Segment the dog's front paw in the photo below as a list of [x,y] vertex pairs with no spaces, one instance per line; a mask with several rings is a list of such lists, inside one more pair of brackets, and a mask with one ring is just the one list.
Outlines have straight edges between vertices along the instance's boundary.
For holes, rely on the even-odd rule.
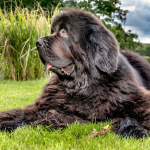
[[16,128],[21,126],[23,121],[24,117],[23,111],[20,109],[14,109],[12,110],[0,112],[0,131],[3,131],[1,132],[5,131],[5,130],[10,132],[16,129]]
[[117,119],[113,121],[114,129],[114,130],[117,134],[127,137],[135,136],[133,137],[140,138],[147,137],[148,135],[148,131],[145,129],[140,125],[139,124],[137,121],[137,120],[131,118],[128,118],[124,119]]

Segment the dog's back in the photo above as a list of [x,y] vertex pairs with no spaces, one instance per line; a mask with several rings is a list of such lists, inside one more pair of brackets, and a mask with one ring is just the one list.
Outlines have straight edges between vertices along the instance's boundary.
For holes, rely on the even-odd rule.
[[144,84],[146,88],[150,90],[150,65],[148,61],[146,60],[141,56],[137,53],[129,50],[121,50],[121,53],[126,57],[129,62],[136,70],[142,78],[143,83],[144,81],[143,85]]

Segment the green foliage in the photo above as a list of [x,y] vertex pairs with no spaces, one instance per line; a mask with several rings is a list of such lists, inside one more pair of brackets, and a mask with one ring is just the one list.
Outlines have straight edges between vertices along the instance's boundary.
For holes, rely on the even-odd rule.
[[15,9],[13,12],[11,8],[8,10],[4,9],[4,10],[0,9],[0,33],[1,31],[0,38],[0,71],[2,70],[4,75],[6,79],[21,80],[33,79],[38,78],[45,76],[45,73],[43,73],[43,65],[39,59],[35,45],[36,40],[42,37],[50,34],[50,30],[49,26],[50,22],[49,13],[48,11],[45,11],[39,7],[38,6],[37,10],[32,10],[30,11],[26,8],[21,8],[16,5]]
[[[126,16],[128,12],[128,10],[124,10],[120,8],[121,4],[121,1],[119,0],[84,0],[80,1],[72,0],[63,0],[63,3],[62,1],[61,6],[72,6],[77,8],[81,8],[87,11],[90,11],[99,17],[108,29],[112,31],[116,38],[119,44],[121,50],[122,49],[130,49],[135,51],[136,47],[140,45],[142,43],[134,41],[138,39],[138,35],[134,33],[130,32],[132,31],[130,30],[127,32],[125,32],[122,26],[123,23],[125,25],[126,20]],[[115,20],[116,19],[122,23],[122,24],[117,23]]]
[[[142,139],[128,138],[124,138],[117,135],[112,131],[109,132],[103,135],[99,136],[95,138],[90,138],[84,137],[93,132],[93,127],[98,131],[103,127],[111,123],[105,122],[97,123],[93,123],[74,123],[63,130],[60,129],[56,130],[52,130],[50,126],[46,127],[39,125],[36,127],[27,126],[23,128],[19,128],[12,133],[0,132],[0,149],[3,150],[48,150],[78,150],[76,149],[83,150],[150,150],[150,138]],[[49,80],[43,80],[21,81],[17,82],[11,81],[2,81],[0,84],[0,111],[8,109],[17,108],[22,108],[28,105],[33,103],[35,98],[41,93],[41,87]]]
[[145,56],[150,56],[150,44],[142,44],[141,46],[137,47],[136,51],[142,55]]
[[136,34],[131,33],[131,30],[130,30],[127,32],[126,33],[120,24],[116,25],[107,24],[104,22],[103,22],[108,29],[114,34],[118,42],[120,49],[128,49],[136,51],[137,47],[138,47],[142,45],[140,42],[136,42],[135,39],[137,40],[138,39],[138,35]]
[[[61,3],[61,4],[63,7],[66,6],[72,6],[77,8],[81,8],[87,11],[90,11],[95,14],[99,17],[101,18],[102,17],[106,22],[110,22],[117,23],[113,21],[115,20],[114,19],[116,18],[122,22],[126,21],[126,15],[128,12],[128,10],[124,10],[120,8],[121,2],[120,0],[84,0],[80,1],[74,0],[63,0]],[[105,19],[103,18],[104,16],[105,18]]]
[[7,1],[5,0],[1,0],[0,3],[0,8],[3,9],[8,9],[6,10],[10,9],[11,6],[14,11],[16,6],[16,5],[21,7],[24,8],[28,8],[30,10],[34,9],[32,8],[37,9],[39,3],[41,7],[44,8],[45,8],[51,12],[56,9],[54,8],[58,5],[59,1],[60,0],[11,0]]

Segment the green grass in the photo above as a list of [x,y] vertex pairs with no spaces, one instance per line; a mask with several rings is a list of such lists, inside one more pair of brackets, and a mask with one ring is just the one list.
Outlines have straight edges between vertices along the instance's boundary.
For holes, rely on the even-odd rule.
[[[112,131],[109,132],[104,135],[99,136],[95,138],[85,137],[87,135],[92,132],[94,127],[97,131],[108,124],[111,125],[111,124],[107,122],[102,123],[90,123],[82,124],[76,123],[69,125],[66,129],[62,130],[52,130],[50,126],[48,127],[43,127],[41,124],[36,127],[27,126],[24,128],[19,128],[11,133],[5,133],[7,132],[1,133],[0,131],[0,150],[58,150],[78,150],[76,149],[83,150],[150,150],[150,138],[144,139],[139,139],[131,138],[129,139],[123,138],[117,135]],[[4,81],[0,82],[0,112],[7,109],[18,108],[22,108],[27,105],[33,103],[34,101],[42,91],[42,86],[49,80],[45,79],[40,80],[24,81],[15,82],[13,81]]]

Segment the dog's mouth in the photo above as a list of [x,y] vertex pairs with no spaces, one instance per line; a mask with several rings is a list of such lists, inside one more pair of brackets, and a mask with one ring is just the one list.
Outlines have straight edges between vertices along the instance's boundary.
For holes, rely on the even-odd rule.
[[61,70],[61,73],[64,73],[66,75],[71,75],[72,71],[73,73],[74,67],[75,65],[72,63],[66,66],[67,67],[58,68],[51,65],[47,63],[45,63],[45,65],[44,72],[50,70],[56,72],[53,70],[57,70],[55,69],[60,70]]
[[45,63],[45,65],[44,72],[45,72],[51,68],[52,68],[52,65]]
[[56,67],[56,66],[46,62],[40,54],[39,56],[41,60],[44,65],[45,66],[43,71],[45,72],[49,70],[63,75],[64,74],[69,76],[70,75],[71,75],[74,70],[75,66],[75,64],[73,63],[71,63],[65,66],[61,67]]

